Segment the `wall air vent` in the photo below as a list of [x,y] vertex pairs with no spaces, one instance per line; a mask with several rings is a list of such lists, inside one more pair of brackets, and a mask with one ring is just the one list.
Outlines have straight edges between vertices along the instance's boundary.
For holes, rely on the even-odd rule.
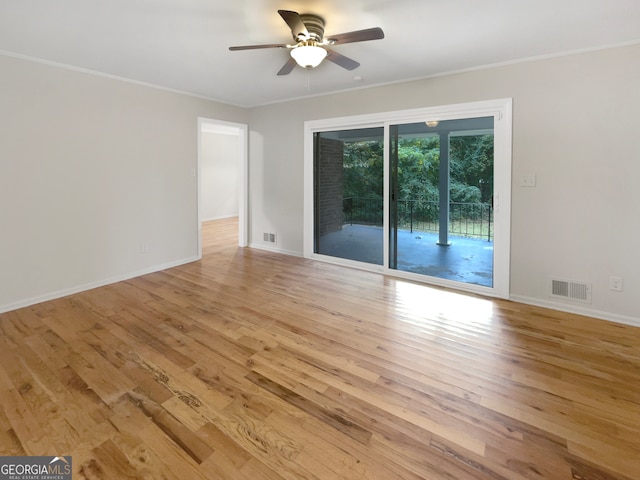
[[591,284],[584,282],[579,282],[563,279],[551,279],[551,296],[559,298],[563,298],[587,303],[591,303]]
[[263,241],[267,243],[276,243],[276,235],[273,233],[265,233],[267,232],[263,233]]

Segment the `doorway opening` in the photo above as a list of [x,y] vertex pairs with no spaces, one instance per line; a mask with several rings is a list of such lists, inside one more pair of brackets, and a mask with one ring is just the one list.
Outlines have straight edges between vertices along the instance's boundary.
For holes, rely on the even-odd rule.
[[248,230],[248,185],[247,150],[248,128],[246,124],[239,124],[212,119],[198,118],[198,166],[197,170],[198,192],[198,257],[202,258],[203,223],[218,222],[228,219],[237,219],[237,244],[242,247],[247,246]]

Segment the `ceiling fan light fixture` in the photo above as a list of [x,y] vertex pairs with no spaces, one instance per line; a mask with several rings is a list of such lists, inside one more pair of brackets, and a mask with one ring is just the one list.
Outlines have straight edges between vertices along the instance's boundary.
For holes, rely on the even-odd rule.
[[273,43],[269,44],[234,46],[229,47],[230,51],[244,50],[267,49],[275,48],[282,49],[288,49],[291,56],[276,75],[281,76],[290,74],[297,65],[307,69],[318,67],[325,59],[349,71],[356,69],[360,66],[358,62],[333,50],[333,45],[339,45],[380,39],[384,38],[384,33],[381,28],[377,27],[337,34],[332,34],[329,38],[324,39],[324,29],[325,23],[323,18],[314,14],[300,14],[294,11],[284,10],[277,11],[290,29],[293,40],[292,44]]
[[292,49],[290,53],[291,57],[295,60],[298,65],[304,68],[315,68],[322,62],[327,55],[327,50],[317,45],[315,41],[307,41]]

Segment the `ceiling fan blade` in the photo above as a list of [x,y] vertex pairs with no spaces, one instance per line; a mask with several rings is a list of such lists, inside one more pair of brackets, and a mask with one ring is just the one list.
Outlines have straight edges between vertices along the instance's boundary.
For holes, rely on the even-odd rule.
[[384,38],[384,33],[382,29],[378,27],[373,28],[350,32],[329,36],[325,38],[325,42],[332,45],[337,44],[351,43],[364,41],[375,40]]
[[277,48],[288,48],[288,45],[284,44],[264,44],[262,45],[253,45],[239,46],[235,46],[229,47],[229,50],[233,51],[246,50],[258,49]]
[[348,70],[353,70],[360,66],[360,63],[350,58],[340,54],[330,49],[326,49],[328,53],[326,59]]
[[292,58],[289,58],[289,59],[282,68],[278,71],[277,75],[279,76],[288,75],[293,70],[296,65],[296,61]]
[[302,19],[298,13],[293,11],[283,10],[278,10],[278,12],[285,22],[287,23],[291,30],[294,39],[298,41],[300,37],[304,37],[304,39],[309,39],[310,35]]

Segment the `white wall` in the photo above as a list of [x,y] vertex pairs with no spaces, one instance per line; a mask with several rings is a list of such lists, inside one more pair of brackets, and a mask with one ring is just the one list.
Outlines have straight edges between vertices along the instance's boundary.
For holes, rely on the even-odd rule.
[[[303,122],[309,120],[510,97],[514,99],[511,296],[515,299],[640,325],[640,272],[636,245],[640,236],[637,181],[640,176],[640,144],[637,140],[637,113],[640,109],[640,46],[631,46],[289,102],[248,110],[0,55],[0,311],[194,259],[197,255],[197,184],[193,173],[197,167],[197,117],[250,124],[250,244],[262,244],[262,232],[278,233],[278,250],[301,255],[303,250]],[[550,275],[593,283],[591,305],[553,302],[546,292]],[[608,282],[611,275],[624,277],[623,293],[609,291]],[[537,188],[519,187],[521,175],[536,173]],[[139,253],[143,243],[148,252]]]
[[241,154],[238,135],[202,131],[201,136],[201,214],[203,221],[239,216],[239,191]]
[[[631,46],[531,62],[321,97],[315,97],[251,109],[250,138],[251,243],[260,246],[262,231],[278,233],[278,250],[302,255],[303,248],[303,121],[318,119],[511,97],[514,101],[513,148],[511,297],[518,300],[640,325],[640,272],[637,248],[640,231],[639,199],[640,155],[637,128],[637,113],[640,109],[640,46]],[[592,282],[592,304],[553,301],[547,293],[550,276]],[[608,284],[611,275],[624,277],[623,293],[609,291]],[[519,187],[520,176],[535,173],[538,182],[535,188]]]
[[27,61],[0,56],[0,245],[0,312],[63,294],[192,260],[197,257],[197,118],[204,117],[247,123],[247,110],[152,88]]

